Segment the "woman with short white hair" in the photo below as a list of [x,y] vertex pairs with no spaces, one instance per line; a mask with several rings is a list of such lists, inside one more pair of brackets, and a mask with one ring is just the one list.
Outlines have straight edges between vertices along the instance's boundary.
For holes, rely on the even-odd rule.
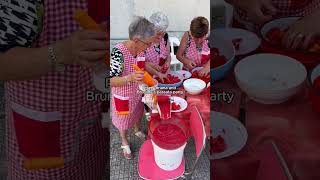
[[151,67],[150,73],[159,76],[161,80],[162,79],[164,78],[166,73],[170,66],[171,59],[170,54],[170,46],[169,37],[166,31],[169,25],[169,21],[167,16],[161,12],[157,12],[153,14],[152,14],[150,18],[149,19],[155,26],[156,34],[154,42],[155,42],[154,46],[152,46],[146,50],[146,58],[147,66]]
[[139,59],[143,59],[145,54],[144,51],[152,45],[153,43],[155,32],[154,25],[144,17],[138,17],[129,25],[129,40],[123,42],[116,45],[112,50],[110,62],[110,74],[111,78],[110,80],[112,100],[112,122],[119,130],[122,141],[123,156],[127,159],[131,159],[132,155],[127,137],[127,132],[129,128],[134,127],[134,131],[136,136],[142,139],[145,139],[145,134],[140,131],[140,120],[142,119],[144,110],[142,100],[142,94],[138,92],[138,86],[143,78],[143,72],[136,72],[132,65],[137,64]]

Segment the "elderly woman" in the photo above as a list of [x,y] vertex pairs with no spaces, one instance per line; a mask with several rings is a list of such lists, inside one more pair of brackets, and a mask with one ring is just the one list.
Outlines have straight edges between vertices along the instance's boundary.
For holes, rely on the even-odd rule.
[[170,46],[169,37],[165,30],[169,27],[169,23],[168,19],[166,15],[160,12],[155,12],[157,13],[152,14],[150,18],[150,20],[155,26],[156,33],[155,44],[146,50],[146,65],[151,67],[150,68],[149,73],[156,75],[162,79],[163,79],[170,66],[171,59],[170,52]]
[[208,43],[207,36],[209,29],[209,24],[208,20],[204,17],[195,17],[191,22],[189,31],[184,33],[182,37],[178,51],[176,56],[178,60],[184,64],[184,68],[188,70],[191,70],[199,66],[205,67],[200,71],[200,76],[205,76],[209,75],[210,69],[210,61],[208,60],[204,62],[202,61],[201,57],[203,56],[200,54],[204,52],[209,53],[210,51]]
[[[107,159],[107,152],[108,130],[101,127],[101,113],[100,102],[88,102],[85,96],[87,91],[91,91],[95,89],[91,81],[92,69],[83,64],[91,64],[103,62],[106,56],[106,32],[100,32],[81,30],[77,23],[73,20],[72,15],[77,8],[87,10],[88,3],[91,8],[93,1],[80,0],[60,1],[48,0],[44,1],[38,0],[32,1],[26,0],[0,2],[0,80],[5,81],[6,119],[6,138],[8,165],[8,180],[51,180],[55,179],[72,180],[84,179],[89,180],[95,180],[102,179]],[[100,8],[93,11],[107,12],[107,6],[102,6],[103,1],[98,0],[94,2],[100,4]],[[32,160],[43,160],[38,163]],[[100,16],[101,20],[107,20]],[[93,12],[90,7],[89,12]]]
[[127,159],[131,159],[132,155],[127,137],[126,138],[128,129],[134,126],[135,135],[142,139],[145,139],[145,134],[140,131],[139,127],[140,121],[142,118],[144,110],[142,100],[142,94],[138,93],[138,86],[143,77],[143,73],[135,71],[132,65],[137,64],[139,59],[144,59],[145,50],[151,46],[154,40],[155,31],[154,29],[154,25],[146,19],[142,17],[138,17],[129,25],[129,40],[118,44],[113,49],[111,55],[111,64],[110,62],[111,69],[110,74],[111,78],[110,80],[112,100],[112,122],[119,130],[122,141],[123,156]]

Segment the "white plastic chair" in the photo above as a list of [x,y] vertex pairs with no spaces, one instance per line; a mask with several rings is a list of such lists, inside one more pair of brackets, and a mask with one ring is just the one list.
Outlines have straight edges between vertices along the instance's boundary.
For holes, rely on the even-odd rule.
[[176,37],[169,37],[170,45],[171,54],[170,52],[171,57],[171,61],[170,70],[173,71],[181,70],[183,68],[183,64],[179,61],[177,59],[175,54],[174,53],[174,43],[177,46],[181,45],[180,44],[180,42],[178,38]]

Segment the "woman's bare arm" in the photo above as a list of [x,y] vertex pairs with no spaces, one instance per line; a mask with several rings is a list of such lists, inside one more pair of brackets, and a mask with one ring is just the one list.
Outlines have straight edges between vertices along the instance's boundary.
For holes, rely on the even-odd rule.
[[[34,48],[15,47],[11,49],[4,53],[0,54],[0,80],[6,81],[11,80],[25,80],[36,79],[44,75],[49,72],[51,68],[51,64],[49,62],[49,58],[48,47]],[[60,49],[63,49],[63,43],[59,42],[52,46],[55,50],[58,62],[62,61],[62,54]]]
[[182,37],[178,50],[176,56],[178,60],[184,64],[188,59],[183,56],[184,51],[185,52],[187,45],[188,39],[188,35],[189,34],[185,33],[184,34]]

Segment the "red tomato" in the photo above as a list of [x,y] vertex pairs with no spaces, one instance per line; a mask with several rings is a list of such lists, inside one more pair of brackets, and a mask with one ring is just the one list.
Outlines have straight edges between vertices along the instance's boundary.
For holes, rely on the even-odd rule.
[[210,140],[210,146],[211,144],[210,152],[213,153],[220,153],[226,150],[227,147],[223,138],[221,138],[223,137],[219,135],[219,136],[215,138],[211,137]]
[[237,39],[233,39],[232,42],[236,50],[239,50],[240,49],[240,45],[243,40],[242,38],[235,38]]

